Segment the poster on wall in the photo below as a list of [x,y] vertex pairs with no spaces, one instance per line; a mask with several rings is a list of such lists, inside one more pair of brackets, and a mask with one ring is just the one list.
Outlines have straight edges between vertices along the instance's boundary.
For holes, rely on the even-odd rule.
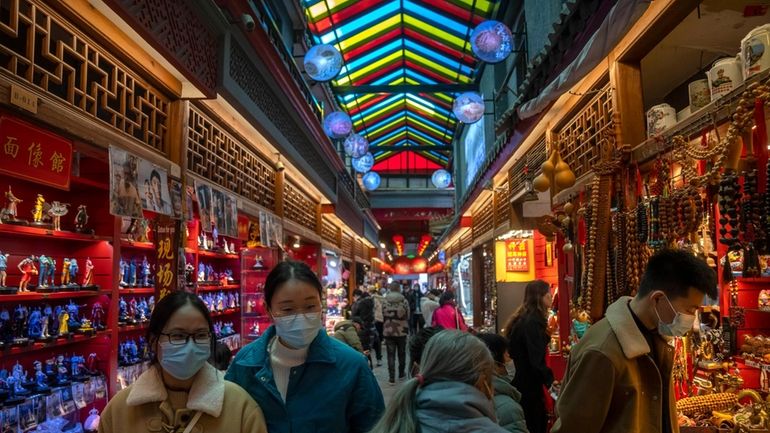
[[194,198],[196,194],[195,187],[187,185],[185,188],[185,201],[186,207],[184,211],[184,221],[191,221],[194,219],[193,210],[193,206]]
[[224,208],[225,194],[220,190],[213,187],[211,189],[211,198],[212,216],[211,225],[216,226],[219,234],[224,235],[225,233],[224,226],[225,216],[225,206]]
[[195,183],[195,188],[197,197],[200,221],[201,223],[201,228],[206,231],[210,231],[212,222],[212,189],[208,184],[200,182],[196,180]]
[[144,159],[140,159],[138,173],[138,185],[141,193],[142,207],[146,210],[165,215],[171,215],[172,211],[171,200],[169,191],[167,171],[164,169]]
[[109,153],[110,165],[110,214],[117,216],[121,216],[133,218],[143,218],[142,208],[142,204],[137,185],[139,166],[139,158],[127,152],[110,145]]
[[262,245],[276,247],[281,247],[283,236],[283,228],[280,219],[276,216],[260,211],[259,220],[260,236]]
[[222,232],[227,236],[232,237],[238,237],[239,233],[238,234],[237,207],[237,201],[236,197],[228,194],[226,194],[224,204],[225,213],[224,214],[224,223],[225,228]]
[[528,241],[525,239],[512,239],[506,241],[506,252],[505,256],[506,264],[506,272],[529,272],[529,256]]
[[172,217],[175,219],[182,219],[182,191],[183,187],[181,182],[176,179],[170,179],[170,194],[172,210]]

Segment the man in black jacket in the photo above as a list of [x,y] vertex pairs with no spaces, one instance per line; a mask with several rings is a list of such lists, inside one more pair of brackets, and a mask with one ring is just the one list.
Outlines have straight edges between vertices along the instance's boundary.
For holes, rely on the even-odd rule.
[[[375,327],[374,302],[373,298],[366,292],[356,289],[353,293],[354,302],[352,306],[352,316],[360,319],[362,326],[360,334],[365,353],[369,359],[370,365],[372,365],[370,351],[372,347],[376,347],[380,344],[378,334]],[[365,340],[369,344],[363,344]]]

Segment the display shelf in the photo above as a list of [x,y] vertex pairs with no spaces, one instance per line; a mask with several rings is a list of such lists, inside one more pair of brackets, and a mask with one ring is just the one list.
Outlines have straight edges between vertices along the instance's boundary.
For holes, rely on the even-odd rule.
[[221,253],[205,250],[199,250],[198,253],[201,257],[215,258],[222,259],[228,259],[235,260],[241,257],[237,254],[227,254]]
[[69,337],[59,337],[46,342],[36,342],[30,345],[22,346],[13,346],[4,349],[0,352],[3,356],[16,355],[42,350],[54,347],[61,347],[79,343],[92,341],[102,336],[109,336],[112,331],[109,328],[101,331],[98,331],[91,335],[81,334],[73,334]]
[[267,274],[272,269],[266,268],[262,268],[264,269],[242,269],[241,271],[242,273],[257,274]]
[[149,294],[155,294],[155,288],[151,287],[149,288],[120,288],[118,291],[120,295],[128,295]]
[[121,239],[120,242],[121,248],[133,249],[148,250],[155,250],[155,245],[151,242],[136,242],[125,239]]
[[50,229],[27,226],[6,224],[0,224],[0,235],[4,235],[22,237],[33,237],[57,240],[68,241],[95,242],[112,240],[112,238],[108,237],[65,231],[55,231]]
[[770,277],[748,277],[746,278],[742,277],[738,277],[735,279],[739,282],[752,283],[757,283],[770,284]]
[[0,295],[0,303],[9,302],[34,301],[48,300],[92,297],[112,293],[110,292],[84,290],[80,291],[65,291],[45,293],[29,292],[20,293],[9,295]]
[[122,325],[118,327],[119,332],[122,333],[138,331],[146,331],[149,327],[149,320],[148,322],[132,325]]
[[227,309],[223,311],[219,312],[211,312],[211,317],[217,317],[230,315],[239,313],[240,312],[240,308],[235,308],[233,309]]
[[195,249],[187,247],[185,247],[184,250],[186,254],[198,254],[198,251]]
[[200,286],[197,287],[197,291],[202,292],[206,292],[226,290],[235,290],[240,288],[240,284],[234,284],[230,285],[214,286],[210,285]]

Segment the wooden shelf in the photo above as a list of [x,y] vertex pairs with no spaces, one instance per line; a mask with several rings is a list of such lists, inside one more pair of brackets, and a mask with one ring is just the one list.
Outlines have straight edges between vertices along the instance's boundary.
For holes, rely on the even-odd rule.
[[770,284],[770,277],[750,277],[746,278],[742,277],[736,277],[737,282],[754,283],[765,283]]
[[105,330],[98,331],[93,335],[88,336],[83,334],[72,334],[71,338],[60,337],[46,342],[36,342],[30,345],[24,346],[13,346],[4,348],[1,352],[4,356],[13,355],[17,355],[51,348],[92,341],[102,336],[108,336],[111,332],[110,328]]
[[5,224],[0,224],[0,235],[43,238],[49,240],[75,241],[88,242],[110,241],[113,238],[108,237],[64,231],[55,231],[50,229],[19,225]]
[[185,247],[184,250],[186,254],[192,254],[194,255],[198,253],[197,250],[187,247]]
[[151,288],[119,288],[118,292],[119,292],[120,295],[141,294],[154,294],[155,292],[155,288],[149,287]]
[[92,297],[101,295],[112,294],[110,292],[83,290],[81,291],[64,291],[45,293],[29,292],[19,293],[11,295],[0,295],[0,303],[7,302],[38,301],[52,299],[62,299],[77,298]]
[[203,257],[222,259],[229,259],[231,260],[240,259],[240,255],[236,254],[227,254],[221,253],[205,250],[199,250],[197,254]]
[[221,312],[211,312],[211,317],[217,317],[230,315],[239,313],[240,312],[240,308],[237,308],[233,309],[227,309]]
[[155,245],[151,242],[136,242],[125,239],[121,239],[120,242],[121,248],[135,249],[146,250],[155,250]]
[[221,291],[226,290],[235,290],[240,288],[240,285],[236,284],[234,285],[212,286],[209,285],[205,286],[198,286],[196,291],[203,292]]
[[130,325],[122,325],[118,328],[120,333],[139,331],[145,331],[148,329],[149,325],[149,321],[147,322],[138,324]]

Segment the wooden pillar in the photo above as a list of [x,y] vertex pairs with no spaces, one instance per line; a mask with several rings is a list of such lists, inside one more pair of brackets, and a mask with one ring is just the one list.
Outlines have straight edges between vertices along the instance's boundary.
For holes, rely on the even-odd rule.
[[641,97],[642,91],[641,69],[639,63],[628,63],[617,61],[611,64],[610,71],[610,82],[613,89],[613,103],[615,115],[617,141],[618,145],[628,145],[635,146],[643,142],[646,137],[646,124],[643,101]]
[[285,190],[284,186],[285,182],[285,175],[283,170],[276,170],[275,175],[274,193],[275,197],[275,211],[276,215],[280,218],[284,218],[284,196]]
[[323,216],[323,207],[320,203],[316,205],[316,233],[319,235],[323,234],[322,233],[323,221],[322,214]]

